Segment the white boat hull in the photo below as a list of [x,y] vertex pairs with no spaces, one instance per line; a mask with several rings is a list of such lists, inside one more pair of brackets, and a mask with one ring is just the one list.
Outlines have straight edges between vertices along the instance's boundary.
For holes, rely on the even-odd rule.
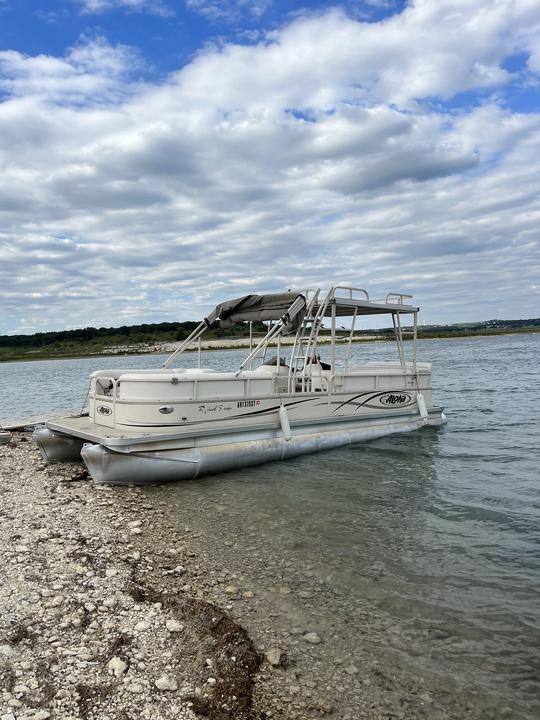
[[268,433],[240,433],[232,438],[222,438],[219,444],[213,439],[212,443],[195,447],[140,451],[113,450],[99,443],[85,443],[79,438],[72,437],[44,428],[37,429],[34,436],[44,456],[50,461],[73,461],[82,457],[94,482],[99,484],[134,485],[143,485],[190,479],[332,449],[378,438],[391,434],[414,431],[426,425],[436,426],[446,423],[444,413],[438,408],[433,408],[426,419],[417,415],[397,416],[393,418],[367,418],[345,423],[300,428],[292,431],[289,440],[283,431],[279,430]]

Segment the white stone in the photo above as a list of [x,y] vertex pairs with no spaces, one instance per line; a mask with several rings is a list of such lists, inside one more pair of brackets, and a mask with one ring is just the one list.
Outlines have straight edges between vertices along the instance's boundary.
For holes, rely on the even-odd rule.
[[271,647],[265,654],[268,661],[271,665],[277,667],[281,665],[283,660],[283,656],[281,650],[276,647]]
[[117,602],[116,598],[114,596],[110,596],[112,597],[105,598],[102,603],[105,607],[112,608],[116,606]]
[[142,525],[142,521],[140,520],[136,520],[128,523],[128,527],[132,528],[136,528],[141,526]]
[[179,622],[180,621],[173,619],[171,619],[166,622],[166,627],[169,632],[174,633],[182,632],[184,629],[184,625]]
[[156,687],[161,690],[166,691],[176,691],[178,687],[177,681],[173,678],[171,678],[165,674],[158,678],[155,682]]
[[128,686],[127,689],[130,692],[135,694],[139,694],[145,691],[142,685],[138,683],[132,683],[134,684]]
[[135,631],[140,632],[142,632],[146,630],[150,627],[150,624],[144,621],[139,621],[134,627]]
[[126,670],[128,666],[120,657],[115,656],[108,662],[107,666],[109,673],[114,675],[116,677],[120,677]]
[[33,716],[33,720],[47,720],[52,715],[47,711],[43,710],[40,710]]
[[304,635],[303,638],[305,641],[311,644],[318,644],[322,642],[321,638],[320,637],[317,633],[313,632],[309,632]]

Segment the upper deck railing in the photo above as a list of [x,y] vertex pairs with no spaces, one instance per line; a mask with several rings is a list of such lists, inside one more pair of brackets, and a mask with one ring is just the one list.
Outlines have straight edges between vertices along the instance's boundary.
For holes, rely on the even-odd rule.
[[[323,294],[319,288],[311,288],[300,291],[286,313],[273,325],[271,324],[265,336],[253,348],[250,330],[250,352],[240,366],[239,372],[260,355],[264,356],[270,343],[277,340],[279,352],[281,338],[287,329],[290,317],[293,317],[305,307],[305,316],[297,331],[292,353],[291,370],[291,382],[304,373],[308,359],[315,356],[320,332],[323,327],[323,318],[331,318],[331,365],[335,367],[337,334],[336,322],[337,318],[351,317],[352,321],[347,356],[350,357],[352,338],[354,334],[356,321],[360,316],[382,314],[392,314],[401,361],[404,362],[403,343],[403,329],[399,320],[400,314],[413,314],[415,327],[418,308],[405,302],[414,296],[400,292],[388,292],[383,300],[372,300],[366,289],[336,284]],[[190,346],[199,343],[199,366],[200,364],[200,338],[218,316],[218,308],[205,318],[165,362],[163,367],[169,367],[174,358]],[[416,340],[416,330],[413,339]]]

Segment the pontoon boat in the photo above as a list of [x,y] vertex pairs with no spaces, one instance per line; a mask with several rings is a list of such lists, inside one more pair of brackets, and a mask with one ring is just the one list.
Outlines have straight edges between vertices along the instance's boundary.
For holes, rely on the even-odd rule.
[[[192,478],[334,448],[391,434],[445,424],[443,409],[432,404],[431,364],[416,361],[418,307],[408,304],[412,296],[391,292],[382,300],[371,300],[366,290],[335,285],[326,294],[317,289],[301,292],[245,296],[218,305],[174,352],[160,370],[99,370],[90,375],[89,414],[50,422],[33,433],[45,459],[51,462],[83,460],[96,483],[144,484]],[[228,372],[201,367],[200,338],[216,319],[224,325],[240,322],[265,321],[269,330],[257,344],[252,341],[250,351],[236,371]],[[352,345],[358,335],[357,322],[366,315],[386,315],[392,318],[397,351],[396,362],[369,362],[360,365],[351,363]],[[171,367],[176,356],[199,345],[198,367],[188,369]],[[320,361],[320,346],[328,339],[328,363]],[[294,343],[286,349],[282,338],[294,332]],[[345,335],[337,322],[348,325]]]

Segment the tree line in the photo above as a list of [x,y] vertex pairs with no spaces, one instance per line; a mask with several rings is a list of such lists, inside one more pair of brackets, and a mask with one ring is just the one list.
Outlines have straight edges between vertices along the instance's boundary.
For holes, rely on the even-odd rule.
[[[105,343],[118,342],[127,344],[141,342],[148,342],[164,340],[183,340],[200,324],[192,321],[178,322],[147,323],[135,325],[115,327],[89,327],[59,331],[40,332],[29,335],[0,335],[0,348],[41,348],[58,343],[67,342],[75,342],[80,343],[96,341]],[[240,323],[231,327],[221,328],[218,321],[210,326],[206,336],[217,337],[244,336],[250,332],[247,323]],[[253,323],[253,329],[256,333],[266,329],[263,323]]]

